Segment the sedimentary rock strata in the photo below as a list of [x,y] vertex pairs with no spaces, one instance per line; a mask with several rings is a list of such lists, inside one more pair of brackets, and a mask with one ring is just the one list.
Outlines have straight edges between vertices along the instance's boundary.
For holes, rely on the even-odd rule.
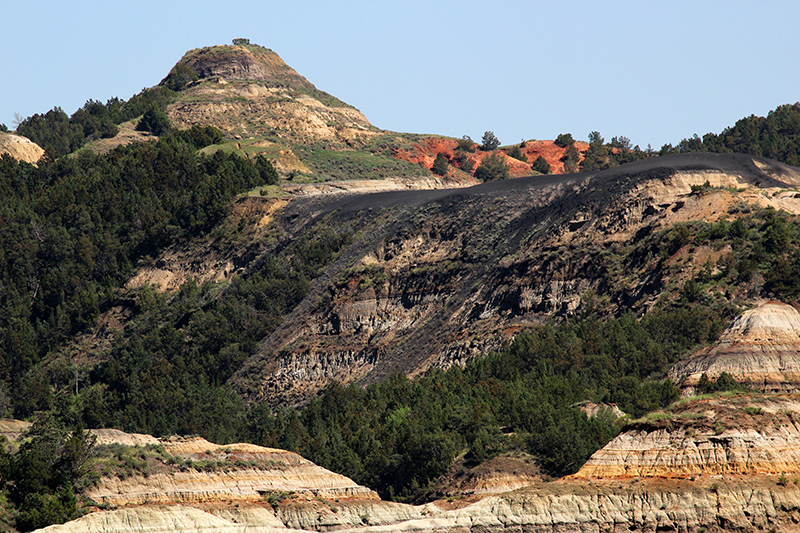
[[764,391],[792,391],[800,389],[800,313],[792,306],[776,301],[771,301],[744,313],[725,331],[717,343],[674,365],[669,374],[674,381],[681,383],[683,387],[695,387],[704,373],[713,380],[725,372],[741,383],[749,381],[751,385]]
[[791,474],[800,473],[800,395],[762,396],[742,396],[694,400],[636,422],[591,457],[573,478],[579,479],[625,477],[688,477],[700,475],[742,475]]
[[[236,502],[258,502],[273,493],[290,493],[322,498],[356,498],[366,500],[379,500],[374,491],[358,485],[347,477],[328,471],[292,452],[247,444],[217,445],[198,437],[185,439],[173,438],[157,441],[169,455],[193,462],[179,468],[165,469],[144,475],[135,475],[121,479],[117,477],[105,477],[99,484],[88,491],[88,496],[99,503],[115,506],[149,503],[238,501]],[[227,465],[222,467],[200,468],[204,464],[208,465],[212,461]],[[124,443],[130,439],[123,434],[120,441]]]

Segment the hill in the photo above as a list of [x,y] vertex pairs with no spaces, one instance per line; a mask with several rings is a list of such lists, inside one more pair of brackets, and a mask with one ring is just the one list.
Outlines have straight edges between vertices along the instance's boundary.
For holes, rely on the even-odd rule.
[[[330,381],[373,383],[397,372],[418,376],[432,366],[444,368],[495,349],[521,328],[541,323],[554,315],[570,316],[584,311],[587,291],[602,296],[607,313],[644,312],[700,274],[702,267],[714,270],[725,255],[723,243],[701,243],[689,230],[684,243],[660,244],[676,224],[740,218],[735,205],[777,207],[800,214],[800,204],[789,187],[799,183],[797,169],[743,156],[696,154],[652,159],[601,172],[578,175],[522,178],[454,191],[426,191],[292,202],[285,209],[286,235],[311,230],[303,212],[316,211],[330,226],[368,228],[316,282],[310,293],[233,378],[238,388],[258,398],[300,402]],[[723,301],[732,303],[745,296],[733,288]],[[618,260],[625,265],[620,271],[613,264]]]

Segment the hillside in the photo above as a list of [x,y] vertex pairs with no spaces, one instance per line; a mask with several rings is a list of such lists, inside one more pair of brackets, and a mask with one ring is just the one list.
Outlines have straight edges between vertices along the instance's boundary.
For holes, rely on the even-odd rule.
[[[54,525],[39,531],[62,533],[82,531],[110,532],[301,531],[506,531],[511,528],[534,532],[614,530],[751,531],[765,529],[792,530],[799,516],[800,494],[792,477],[798,470],[794,419],[798,404],[796,396],[777,396],[764,399],[756,397],[722,397],[688,402],[671,410],[671,417],[638,421],[589,461],[574,477],[557,481],[534,481],[530,486],[455,502],[440,501],[420,507],[381,501],[371,492],[285,451],[244,444],[221,446],[196,438],[161,439],[106,430],[95,431],[100,449],[92,466],[106,472],[87,494],[96,504],[87,515],[63,525]],[[776,437],[783,454],[774,455]]]
[[704,375],[709,379],[716,380],[725,372],[739,382],[748,383],[753,387],[766,392],[777,392],[783,390],[799,390],[798,373],[800,350],[800,313],[793,307],[776,301],[772,301],[745,312],[736,319],[716,343],[681,361],[671,368],[669,374],[672,379],[690,392],[694,390]]
[[[665,294],[674,293],[709,263],[711,269],[726,256],[724,246],[702,245],[687,235],[686,241],[657,259],[646,240],[677,224],[738,217],[737,204],[781,209],[800,214],[800,203],[792,189],[799,182],[797,169],[742,156],[695,154],[653,159],[602,172],[567,176],[524,178],[453,191],[395,193],[291,202],[284,210],[284,231],[289,235],[311,230],[302,212],[317,211],[328,227],[359,227],[364,232],[316,282],[309,295],[263,343],[232,380],[242,392],[260,400],[301,402],[332,380],[367,383],[378,381],[397,371],[417,376],[432,366],[446,368],[498,347],[512,332],[544,321],[550,316],[580,313],[587,290],[602,296],[608,312],[647,311]],[[746,296],[731,291],[730,304]],[[693,194],[692,187],[701,188],[708,182],[708,189]],[[628,262],[622,270],[617,270],[616,261]]]

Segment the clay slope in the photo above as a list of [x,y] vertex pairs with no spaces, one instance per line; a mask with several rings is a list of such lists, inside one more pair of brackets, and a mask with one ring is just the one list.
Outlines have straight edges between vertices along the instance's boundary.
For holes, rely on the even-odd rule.
[[[692,261],[677,269],[667,260],[655,272],[644,260],[633,270],[610,275],[601,258],[618,246],[681,222],[727,217],[731,207],[740,203],[763,205],[800,213],[800,199],[792,189],[799,170],[744,155],[689,154],[642,161],[607,171],[577,175],[529,177],[490,183],[460,190],[420,191],[320,197],[292,201],[275,220],[285,235],[301,235],[324,219],[327,227],[354,231],[356,240],[316,281],[309,294],[233,379],[234,385],[248,398],[297,404],[331,381],[371,383],[398,371],[415,376],[432,366],[447,367],[494,349],[522,327],[540,322],[550,315],[576,313],[587,290],[611,293],[611,306],[642,311],[653,305],[666,286],[680,284],[693,275]],[[697,254],[697,265],[718,261],[724,252],[705,247],[690,252],[688,247],[679,254]],[[693,194],[692,187],[709,183],[704,194]]]
[[[291,452],[248,444],[217,445],[200,438],[172,438],[154,441],[163,447],[167,454],[192,462],[182,468],[161,468],[145,476],[137,475],[122,478],[106,477],[88,492],[88,496],[96,502],[113,506],[149,503],[179,503],[232,501],[241,502],[258,502],[270,493],[292,493],[306,497],[345,498],[357,498],[361,500],[378,500],[377,494],[345,477],[326,470]],[[119,432],[123,437],[109,438],[108,442],[128,442],[129,437]],[[220,463],[230,465],[223,468],[213,467]],[[154,444],[151,442],[140,442],[135,445]]]
[[724,371],[740,382],[749,382],[752,386],[765,391],[797,390],[800,386],[800,313],[792,306],[775,301],[771,301],[745,312],[736,319],[715,344],[674,365],[669,374],[670,378],[687,388],[694,388],[704,373],[710,380],[716,380]]
[[[791,530],[800,519],[800,486],[791,480],[798,471],[797,435],[800,416],[800,396],[736,397],[687,402],[671,409],[671,419],[641,421],[602,450],[574,477],[550,483],[531,478],[531,486],[492,496],[456,509],[441,502],[418,507],[379,501],[368,491],[332,492],[329,473],[286,452],[249,445],[217,446],[201,439],[167,439],[160,442],[168,452],[185,459],[234,458],[240,461],[269,461],[269,469],[232,469],[224,475],[208,475],[192,466],[166,484],[164,475],[135,476],[112,483],[109,479],[94,490],[92,497],[116,498],[118,507],[92,513],[67,524],[47,527],[48,532],[238,532],[327,531],[508,532],[686,531],[719,530],[755,531],[764,529]],[[110,432],[106,439],[139,440],[147,437]],[[300,468],[312,475],[297,476]],[[297,478],[304,477],[298,491]],[[620,459],[630,468],[621,469]]]
[[[421,533],[466,532],[498,533],[512,531],[532,533],[569,533],[678,531],[689,533],[705,531],[797,531],[797,523],[800,519],[800,488],[792,483],[778,485],[775,477],[741,480],[690,481],[682,480],[665,485],[645,480],[637,482],[550,483],[490,497],[457,510],[443,511],[434,506],[419,508],[392,503],[385,508],[371,507],[352,508],[332,502],[299,508],[290,513],[280,506],[276,514],[268,507],[250,505],[184,506],[142,506],[90,514],[75,521],[41,530],[53,533],[94,532],[99,533],[218,532],[222,533],[311,531],[370,532],[412,531]],[[330,521],[331,516],[347,517],[346,521]]]
[[[567,148],[556,145],[553,141],[529,141],[520,149],[526,158],[525,162],[508,156],[506,148],[492,152],[479,151],[464,154],[473,166],[473,169],[480,165],[483,159],[492,153],[500,154],[509,168],[509,176],[514,177],[528,176],[534,173],[531,165],[541,155],[550,165],[552,174],[565,174],[564,160]],[[394,150],[393,157],[431,168],[438,154],[443,154],[452,164],[459,165],[454,160],[458,143],[455,139],[451,139],[439,137],[427,137],[414,144],[410,148]],[[584,154],[588,148],[588,143],[576,141],[575,145],[582,159]]]
[[0,132],[0,157],[4,154],[8,154],[12,157],[30,163],[36,163],[44,153],[44,150],[35,143],[24,137],[17,135],[8,133]]

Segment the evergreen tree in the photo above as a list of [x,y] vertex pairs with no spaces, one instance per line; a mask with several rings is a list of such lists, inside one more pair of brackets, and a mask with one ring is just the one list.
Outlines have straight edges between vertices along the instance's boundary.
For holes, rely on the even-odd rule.
[[580,159],[580,155],[574,143],[569,145],[567,149],[563,158],[565,165],[565,171],[568,173],[573,173],[577,172],[578,167],[578,163]]
[[542,155],[539,155],[532,165],[532,170],[541,174],[551,174],[551,167],[549,163],[545,159]]
[[158,136],[163,135],[169,131],[171,127],[171,122],[167,114],[163,111],[152,106],[149,110],[144,113],[136,128],[139,131],[146,131]]
[[508,156],[523,162],[528,163],[527,157],[522,151],[519,146],[515,145],[506,152]]
[[482,138],[482,142],[481,146],[482,150],[487,151],[494,151],[501,145],[499,140],[492,131],[486,131]]
[[449,169],[450,164],[446,156],[442,153],[438,153],[432,166],[431,171],[435,174],[441,176],[445,176]]

